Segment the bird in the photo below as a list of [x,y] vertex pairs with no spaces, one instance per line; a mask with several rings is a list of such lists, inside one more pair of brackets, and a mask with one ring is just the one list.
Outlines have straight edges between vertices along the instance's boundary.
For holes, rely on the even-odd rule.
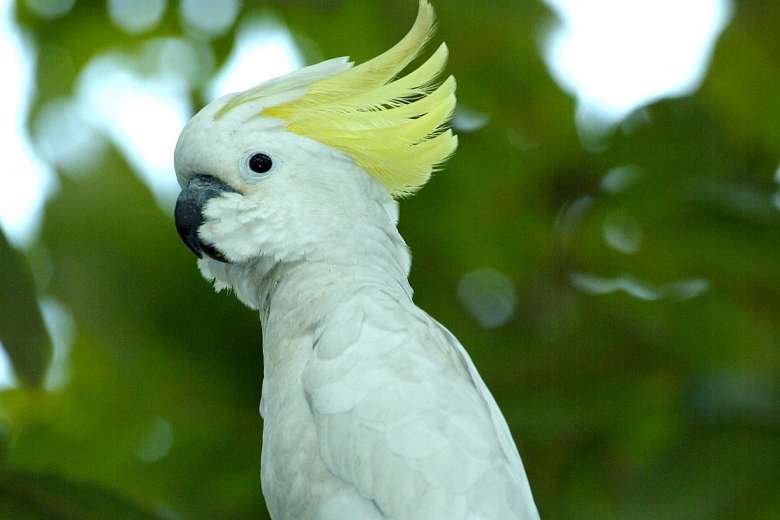
[[263,421],[260,481],[267,508],[273,519],[351,520],[498,520],[539,518],[525,470],[506,421],[466,350],[452,333],[415,304],[408,278],[411,266],[410,250],[398,230],[399,200],[414,195],[453,154],[459,142],[450,125],[456,103],[456,81],[451,75],[440,81],[449,53],[444,42],[420,65],[407,72],[435,32],[435,12],[428,0],[420,0],[416,19],[408,33],[392,48],[356,66],[346,57],[326,60],[208,103],[184,126],[174,151],[174,169],[181,188],[173,215],[182,242],[197,256],[198,269],[217,291],[231,290],[239,300],[259,313],[262,331],[263,376],[260,409]]

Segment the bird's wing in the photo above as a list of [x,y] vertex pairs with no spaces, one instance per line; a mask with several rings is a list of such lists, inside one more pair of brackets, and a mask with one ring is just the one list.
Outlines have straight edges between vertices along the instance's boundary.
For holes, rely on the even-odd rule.
[[429,318],[442,333],[444,337],[451,347],[458,355],[469,375],[471,381],[489,412],[492,424],[502,450],[511,468],[513,474],[520,477],[522,492],[525,502],[533,506],[533,513],[538,516],[525,470],[518,450],[513,438],[506,420],[492,395],[466,350],[456,337],[445,327],[429,316]]
[[370,294],[358,294],[334,310],[332,318],[318,330],[313,355],[302,375],[304,388],[317,429],[323,461],[333,474],[353,485],[361,495],[372,500],[387,518],[436,520],[481,519],[538,519],[522,467],[510,459],[517,454],[504,446],[508,432],[505,421],[495,425],[494,413],[503,421],[499,411],[459,343],[452,344],[435,322],[411,304],[374,291]]

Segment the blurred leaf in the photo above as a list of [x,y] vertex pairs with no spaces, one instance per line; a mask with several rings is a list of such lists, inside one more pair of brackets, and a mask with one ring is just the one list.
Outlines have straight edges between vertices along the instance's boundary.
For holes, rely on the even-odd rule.
[[[763,431],[751,433],[725,430],[711,435],[702,435],[694,441],[683,442],[656,464],[646,468],[641,478],[630,481],[621,517],[636,520],[650,520],[660,518],[668,520],[703,520],[743,518],[752,518],[754,513],[762,509],[762,504],[775,498],[777,494],[777,484],[780,477],[780,447],[776,441],[777,432]],[[761,453],[762,457],[756,457],[755,453]]]
[[33,278],[22,254],[15,250],[6,239],[4,233],[0,229],[0,310],[0,339],[13,365],[16,374],[22,383],[30,385],[38,385],[42,382],[52,349],[51,342],[44,324],[38,303]]
[[121,520],[162,518],[145,510],[122,497],[98,486],[70,481],[51,475],[4,471],[0,473],[0,517],[18,520],[56,519],[61,520],[103,520],[108,518]]

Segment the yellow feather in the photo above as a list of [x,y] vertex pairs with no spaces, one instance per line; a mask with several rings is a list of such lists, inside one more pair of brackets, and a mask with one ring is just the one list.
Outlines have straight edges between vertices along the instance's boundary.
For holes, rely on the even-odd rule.
[[[436,52],[420,67],[407,75],[390,82],[369,90],[342,92],[337,99],[334,92],[334,100],[320,104],[321,109],[332,107],[337,108],[341,106],[352,107],[359,106],[380,108],[388,104],[396,105],[402,104],[404,99],[425,95],[431,90],[430,86],[445,67],[448,54],[446,44],[442,44]],[[351,89],[351,85],[347,88]]]
[[432,35],[435,29],[435,16],[433,8],[427,0],[420,0],[417,17],[413,26],[404,38],[391,48],[380,55],[353,68],[337,76],[322,81],[316,87],[320,95],[326,98],[330,96],[341,97],[350,92],[362,92],[367,89],[385,84],[403,70],[421,51]]
[[[367,109],[360,111],[350,111],[349,107],[330,106],[327,110],[310,111],[305,114],[297,114],[294,124],[319,125],[329,126],[329,128],[350,131],[380,128],[398,127],[424,115],[431,111],[454,96],[456,85],[454,77],[450,76],[438,87],[427,95],[412,102],[401,103],[391,108],[384,109],[384,113],[378,118],[376,112],[383,109]],[[339,113],[349,113],[348,119],[333,116]]]
[[[352,157],[354,161],[375,177],[396,197],[410,195],[425,184],[433,171],[450,157],[457,147],[457,138],[447,126],[455,108],[455,79],[451,76],[437,86],[437,79],[446,66],[448,48],[443,44],[418,68],[403,76],[398,76],[419,54],[432,35],[435,24],[434,11],[428,0],[420,0],[417,18],[412,28],[400,42],[384,53],[353,68],[341,71],[311,82],[303,95],[286,102],[262,109],[262,115],[285,120],[289,131],[306,136],[343,151]],[[268,91],[262,85],[236,97],[223,112],[266,96]]]

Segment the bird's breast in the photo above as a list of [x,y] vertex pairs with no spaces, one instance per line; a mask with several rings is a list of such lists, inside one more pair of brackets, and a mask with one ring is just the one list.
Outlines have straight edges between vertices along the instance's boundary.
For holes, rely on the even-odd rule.
[[[343,482],[334,477],[326,468],[321,457],[320,446],[314,422],[300,382],[300,373],[306,361],[293,356],[270,371],[266,365],[261,408],[264,420],[261,468],[261,478],[263,491],[269,511],[275,520],[315,518],[317,509],[321,503],[340,492]],[[290,341],[293,336],[288,335],[284,348],[294,353],[297,349],[308,349],[311,353],[311,341],[301,334],[295,342]],[[268,342],[276,339],[272,333],[266,336],[266,346],[273,348]]]

